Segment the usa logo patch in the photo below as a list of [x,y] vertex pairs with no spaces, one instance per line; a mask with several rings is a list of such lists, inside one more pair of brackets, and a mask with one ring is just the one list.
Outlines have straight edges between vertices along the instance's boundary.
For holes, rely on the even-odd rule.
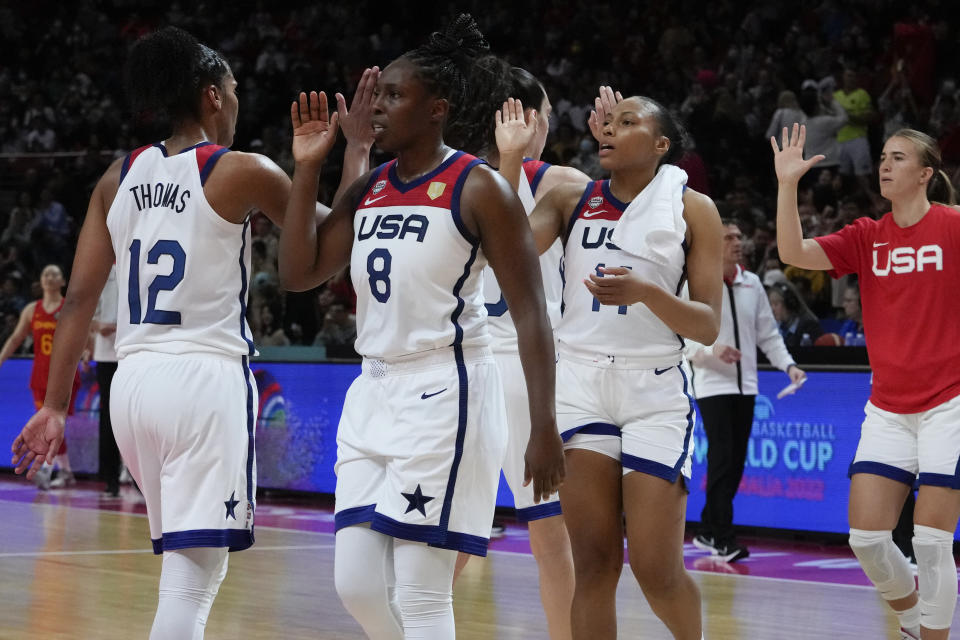
[[372,194],[376,195],[386,187],[387,181],[385,180],[379,180],[374,186],[372,190]]
[[591,198],[588,202],[588,206],[591,208],[595,208],[599,206],[603,201],[602,196],[596,196]]

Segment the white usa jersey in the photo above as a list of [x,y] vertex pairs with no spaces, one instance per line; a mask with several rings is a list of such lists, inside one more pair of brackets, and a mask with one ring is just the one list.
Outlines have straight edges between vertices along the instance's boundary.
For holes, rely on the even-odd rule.
[[[483,270],[483,291],[487,312],[493,350],[499,352],[518,352],[518,342],[516,329],[493,270],[489,266]],[[563,287],[560,271],[560,265],[563,255],[563,243],[558,239],[540,258],[540,265],[547,310],[551,325],[555,330],[560,319],[561,300]],[[527,158],[524,162],[520,177],[518,195],[528,216],[532,213],[535,206],[535,194],[540,181],[551,165]]]
[[449,346],[486,346],[490,342],[481,287],[481,272],[487,262],[480,249],[480,240],[463,225],[460,214],[460,195],[470,170],[483,161],[458,151],[452,153],[433,171],[408,183],[401,182],[397,175],[395,159],[374,171],[358,203],[354,218],[354,239],[351,256],[351,278],[357,297],[357,352],[368,358],[393,358]]
[[627,206],[611,193],[608,179],[589,183],[569,222],[564,255],[565,286],[563,296],[564,309],[557,333],[561,351],[588,358],[621,356],[635,359],[652,367],[680,363],[683,340],[642,303],[620,306],[601,305],[582,282],[591,274],[602,275],[598,268],[626,267],[641,278],[678,295],[686,277],[685,243],[677,247],[671,262],[667,267],[624,252],[610,240],[610,235]]
[[116,258],[118,297],[116,348],[119,358],[140,350],[176,354],[196,352],[251,356],[255,352],[245,317],[250,267],[250,240],[249,221],[239,224],[230,223],[214,211],[204,196],[203,185],[218,160],[229,149],[204,142],[170,157],[160,143],[134,150],[123,163],[118,191],[107,215],[107,224]]

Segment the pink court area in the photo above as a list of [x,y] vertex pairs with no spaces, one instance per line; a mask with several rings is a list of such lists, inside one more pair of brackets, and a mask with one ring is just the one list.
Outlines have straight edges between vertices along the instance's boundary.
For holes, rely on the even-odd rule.
[[[723,562],[694,547],[688,538],[684,549],[686,565],[692,571],[731,574],[756,578],[851,585],[869,587],[868,583],[847,545],[788,540],[777,538],[742,537],[741,541],[750,548],[751,557],[732,563]],[[38,490],[25,480],[9,474],[0,476],[0,514],[3,502],[62,505],[70,508],[125,513],[141,518],[146,512],[142,496],[132,486],[124,486],[118,498],[103,496],[101,483],[81,481],[71,488],[47,491]],[[273,495],[268,492],[259,498],[256,514],[256,527],[327,533],[334,534],[334,519],[332,498],[325,496]],[[491,540],[490,552],[530,554],[527,528],[504,516],[506,527],[504,534]],[[42,540],[42,532],[16,528],[16,534]],[[0,554],[7,543],[25,542],[12,540],[0,540]],[[150,547],[150,541],[145,539],[142,543],[145,549]]]

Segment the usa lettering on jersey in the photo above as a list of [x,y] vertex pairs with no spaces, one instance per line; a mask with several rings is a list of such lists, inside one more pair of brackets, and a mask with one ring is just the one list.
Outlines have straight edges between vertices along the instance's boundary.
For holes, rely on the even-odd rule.
[[941,247],[935,244],[922,246],[918,250],[911,247],[896,247],[891,250],[888,243],[873,243],[873,253],[872,270],[875,275],[882,277],[890,275],[891,271],[895,274],[901,274],[924,271],[925,266],[931,267],[937,271],[943,271],[943,252]]

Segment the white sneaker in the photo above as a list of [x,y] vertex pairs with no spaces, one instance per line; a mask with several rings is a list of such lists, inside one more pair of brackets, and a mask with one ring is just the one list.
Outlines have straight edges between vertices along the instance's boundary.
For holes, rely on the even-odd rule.
[[40,490],[49,490],[51,483],[51,477],[53,469],[52,465],[44,463],[37,473],[34,476],[32,481]]
[[119,484],[133,484],[133,479],[125,465],[121,467],[121,471],[119,477]]
[[64,487],[76,485],[76,480],[72,471],[64,471],[61,469],[56,478],[49,482],[49,488],[54,489],[64,488]]

